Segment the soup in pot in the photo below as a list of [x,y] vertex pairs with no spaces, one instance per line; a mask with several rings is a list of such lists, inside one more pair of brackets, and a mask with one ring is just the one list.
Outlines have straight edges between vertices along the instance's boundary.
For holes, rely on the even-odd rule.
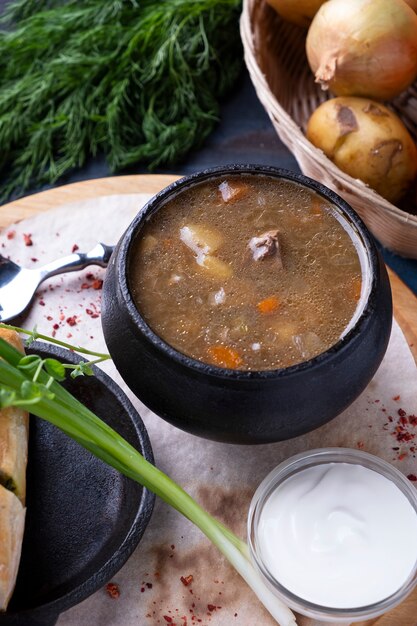
[[315,357],[335,344],[346,331],[357,309],[363,287],[359,237],[335,206],[312,190],[292,181],[261,175],[243,174],[212,179],[183,190],[151,216],[137,237],[130,255],[129,279],[130,289],[137,308],[152,330],[175,349],[195,359],[221,367],[244,370],[270,370],[284,368]]

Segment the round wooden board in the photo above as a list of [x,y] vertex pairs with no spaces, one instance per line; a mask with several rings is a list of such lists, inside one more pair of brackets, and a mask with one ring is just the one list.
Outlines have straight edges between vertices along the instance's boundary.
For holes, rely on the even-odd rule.
[[[5,228],[14,222],[22,220],[42,212],[50,210],[64,204],[101,196],[130,193],[147,193],[154,194],[178,178],[172,175],[133,175],[89,180],[59,187],[23,198],[0,207],[0,228]],[[394,314],[406,337],[417,363],[417,299],[414,295],[394,273],[389,270],[394,304]],[[358,624],[358,626],[417,626],[417,588],[401,605],[386,615]],[[299,620],[300,626],[318,626],[319,622],[303,618]],[[393,529],[393,540],[395,540],[395,529]]]

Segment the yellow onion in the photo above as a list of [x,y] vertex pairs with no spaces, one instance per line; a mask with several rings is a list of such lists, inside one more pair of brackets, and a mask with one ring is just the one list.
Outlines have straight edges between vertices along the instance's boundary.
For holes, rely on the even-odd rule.
[[323,89],[329,88],[337,95],[365,96],[376,99],[386,100],[394,97],[409,86],[417,77],[417,14],[402,0],[328,0],[321,7],[314,18],[307,35],[306,48],[308,60],[317,82],[321,84]]
[[325,102],[314,111],[308,123],[307,137],[315,146],[319,148],[342,170],[354,178],[361,179],[386,199],[394,203],[402,197],[417,175],[417,148],[405,126],[396,114],[378,102],[363,98],[353,97],[338,97]]
[[307,28],[310,25],[311,21],[318,10],[325,0],[267,0],[268,4],[274,8],[281,16],[285,20]]

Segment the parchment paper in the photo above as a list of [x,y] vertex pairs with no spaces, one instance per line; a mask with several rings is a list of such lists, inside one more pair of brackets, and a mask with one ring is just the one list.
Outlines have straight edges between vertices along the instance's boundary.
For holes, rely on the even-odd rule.
[[[417,425],[410,424],[417,413],[417,380],[414,359],[398,326],[395,322],[388,351],[378,372],[365,391],[352,406],[332,422],[309,434],[287,442],[252,447],[214,443],[185,433],[169,425],[148,410],[129,392],[111,363],[104,368],[123,387],[138,409],[148,429],[157,465],[188,490],[202,505],[244,537],[248,504],[255,489],[264,476],[285,458],[300,451],[317,447],[342,446],[362,449],[388,460],[412,479],[417,472]],[[275,623],[261,607],[256,598],[209,542],[188,522],[162,502],[157,501],[151,521],[137,550],[114,579],[120,591],[119,598],[112,598],[105,588],[59,617],[58,626],[144,626],[162,624],[214,626],[269,626]],[[54,211],[42,214],[5,230],[0,236],[1,253],[28,267],[35,267],[71,252],[75,246],[85,252],[99,241],[114,244],[147,198],[143,195],[115,195],[64,206]],[[37,324],[38,330],[71,342],[105,350],[100,317],[100,282],[105,270],[92,266],[79,273],[60,276],[43,285],[24,324],[28,329]],[[185,586],[180,577],[193,576],[192,584]]]

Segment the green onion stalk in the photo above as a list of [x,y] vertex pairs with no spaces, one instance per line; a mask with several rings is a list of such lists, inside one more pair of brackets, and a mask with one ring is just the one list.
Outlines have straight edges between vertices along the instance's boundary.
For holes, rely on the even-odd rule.
[[[222,553],[252,589],[268,611],[281,626],[296,626],[295,615],[273,594],[251,562],[247,544],[221,523],[204,510],[196,501],[173,480],[149,462],[132,446],[115,431],[67,391],[60,383],[65,379],[68,367],[55,359],[42,359],[36,355],[24,356],[6,341],[0,338],[0,407],[17,406],[51,423],[107,464],[151,491],[197,526]],[[96,357],[89,363],[94,363],[109,359],[108,355],[65,344],[70,350]],[[57,341],[37,333],[0,323],[0,328],[12,329],[29,335],[32,339],[41,338],[57,344]],[[89,367],[78,370],[76,365],[71,375],[91,375],[93,371]]]

